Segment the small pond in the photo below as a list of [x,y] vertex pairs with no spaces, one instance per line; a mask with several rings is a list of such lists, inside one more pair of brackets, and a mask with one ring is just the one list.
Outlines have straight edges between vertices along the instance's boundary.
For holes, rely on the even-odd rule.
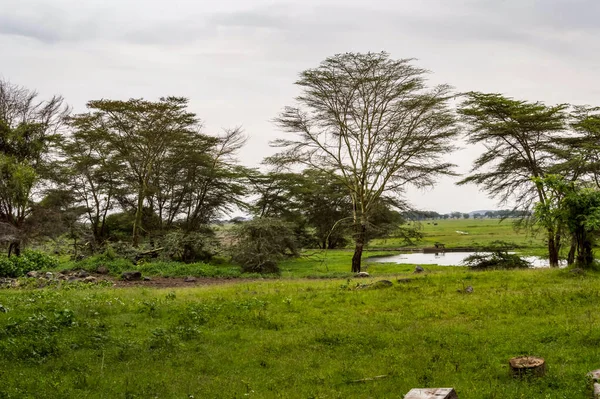
[[[369,259],[369,262],[376,263],[387,263],[410,264],[430,265],[449,266],[461,266],[464,259],[476,252],[447,252],[443,253],[408,253],[382,257],[378,257]],[[534,256],[525,256],[524,259],[531,263],[533,268],[549,267],[549,263],[548,259]],[[488,252],[479,252],[479,254],[491,254]]]

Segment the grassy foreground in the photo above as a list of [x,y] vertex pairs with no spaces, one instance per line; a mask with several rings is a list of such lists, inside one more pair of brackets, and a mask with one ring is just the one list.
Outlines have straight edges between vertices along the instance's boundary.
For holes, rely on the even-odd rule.
[[[565,270],[539,270],[472,272],[459,268],[433,268],[425,275],[409,275],[404,267],[397,276],[413,278],[408,282],[393,281],[393,287],[381,289],[356,289],[356,284],[378,280],[287,280],[237,281],[223,285],[171,290],[138,288],[116,289],[95,287],[54,290],[0,290],[0,398],[342,398],[400,398],[413,387],[455,387],[460,398],[584,398],[590,395],[585,373],[600,366],[600,314],[596,311],[600,300],[600,274],[576,276]],[[508,358],[526,354],[544,356],[549,367],[546,378],[520,382],[508,377]],[[472,294],[457,292],[469,284],[475,288]],[[386,376],[372,381],[354,382],[376,376]]]

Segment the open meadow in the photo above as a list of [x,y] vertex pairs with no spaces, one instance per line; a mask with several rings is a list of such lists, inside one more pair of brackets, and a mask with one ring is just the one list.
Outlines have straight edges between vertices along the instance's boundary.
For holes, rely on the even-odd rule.
[[[110,282],[103,284],[65,283],[38,289],[34,279],[21,279],[21,287],[0,290],[0,398],[402,398],[411,388],[453,386],[461,398],[587,398],[591,393],[585,373],[600,366],[600,317],[596,310],[600,295],[600,273],[591,270],[581,275],[566,269],[473,271],[463,267],[425,266],[425,273],[415,274],[413,264],[370,263],[368,257],[390,254],[389,250],[375,250],[394,246],[393,240],[373,242],[363,262],[371,277],[361,280],[349,272],[351,250],[305,251],[301,258],[280,262],[281,275],[241,274],[239,268],[221,260],[212,264],[147,261],[134,265],[128,260],[102,255],[75,262],[62,262],[52,270],[83,269],[92,272],[100,265],[105,265],[113,282],[123,272],[133,268],[154,279],[167,279],[166,289],[144,284],[112,287]],[[417,246],[426,247],[442,241],[448,248],[467,247],[483,248],[498,240],[515,244],[526,252],[543,251],[543,241],[514,230],[511,221],[485,220],[445,220],[422,223],[424,238]],[[509,377],[508,359],[520,355],[544,356],[548,365],[546,377],[522,381]],[[169,286],[168,279],[188,276],[200,278],[195,284]],[[388,285],[370,285],[385,279]]]
[[[596,301],[600,300],[600,276],[594,271],[582,276],[558,269],[474,272],[462,268],[430,267],[425,274],[413,275],[411,265],[387,265],[384,270],[372,270],[370,279],[299,279],[233,280],[217,285],[165,289],[96,287],[77,284],[61,288],[0,290],[0,398],[44,398],[67,397],[90,398],[369,398],[400,398],[413,387],[455,386],[460,398],[585,398],[590,394],[585,373],[600,366],[600,321]],[[522,382],[509,377],[507,361],[511,357],[524,354],[543,356],[549,365],[546,378]],[[360,286],[385,278],[393,283],[391,287],[377,289]],[[338,253],[339,260],[349,261],[350,254]],[[463,291],[468,284],[475,288],[470,294]]]
[[[486,219],[460,219],[430,220],[415,223],[423,232],[424,237],[413,246],[418,247],[431,247],[436,243],[442,243],[447,248],[465,247],[478,249],[500,245],[505,245],[513,249],[519,249],[528,253],[537,253],[541,249],[546,250],[545,237],[543,233],[515,227],[516,219]],[[374,249],[381,248],[399,248],[407,246],[401,239],[396,238],[374,239],[368,247]]]

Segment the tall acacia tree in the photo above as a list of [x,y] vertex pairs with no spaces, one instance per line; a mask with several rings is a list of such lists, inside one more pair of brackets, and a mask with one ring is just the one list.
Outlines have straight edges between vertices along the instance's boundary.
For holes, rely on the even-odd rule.
[[[568,126],[568,105],[545,106],[544,103],[520,101],[497,94],[474,93],[466,93],[466,98],[458,109],[467,128],[468,143],[485,145],[486,151],[475,160],[470,174],[458,184],[476,183],[502,204],[513,202],[516,208],[531,210],[536,202],[544,206],[550,199],[547,189],[540,181],[556,167],[558,162],[556,155],[560,139],[565,137]],[[562,234],[562,230],[559,225],[546,224],[548,243],[549,259],[551,266],[558,266]]]
[[20,255],[21,239],[26,235],[24,229],[26,220],[32,214],[35,194],[41,195],[41,189],[44,181],[53,177],[54,170],[51,166],[54,160],[51,155],[51,147],[70,109],[59,95],[45,101],[39,99],[36,92],[0,79],[0,228],[4,241],[10,241],[8,254]]
[[102,244],[107,237],[106,222],[107,215],[115,206],[117,202],[115,198],[124,185],[123,179],[120,172],[124,169],[124,162],[118,159],[118,154],[110,142],[108,133],[103,127],[101,115],[81,114],[68,119],[72,132],[60,145],[63,162],[63,183],[71,194],[75,202],[79,203],[85,211],[86,218],[90,224],[93,240],[93,249]]
[[408,184],[420,187],[432,185],[439,175],[450,174],[452,165],[442,160],[443,155],[452,149],[451,141],[457,133],[454,114],[447,104],[452,96],[449,86],[443,85],[428,90],[425,80],[426,71],[412,65],[409,59],[394,60],[384,53],[356,53],[339,54],[326,59],[316,68],[302,72],[296,84],[302,89],[295,106],[286,107],[274,121],[289,137],[276,140],[273,145],[283,150],[269,160],[275,164],[299,164],[321,170],[345,186],[351,198],[354,227],[355,251],[352,260],[352,272],[360,272],[361,259],[371,216],[377,203],[384,194],[401,195]]
[[127,101],[107,100],[89,101],[88,108],[93,112],[82,117],[94,117],[99,127],[105,131],[108,143],[115,149],[118,159],[128,166],[125,174],[131,176],[127,180],[135,192],[135,199],[134,203],[135,215],[132,234],[134,247],[138,245],[141,228],[144,203],[149,195],[149,189],[150,181],[161,160],[172,155],[172,151],[177,148],[183,148],[177,144],[186,143],[192,146],[202,136],[199,132],[200,126],[196,115],[187,110],[188,99],[177,97],[167,97],[155,102],[138,99],[131,99]]

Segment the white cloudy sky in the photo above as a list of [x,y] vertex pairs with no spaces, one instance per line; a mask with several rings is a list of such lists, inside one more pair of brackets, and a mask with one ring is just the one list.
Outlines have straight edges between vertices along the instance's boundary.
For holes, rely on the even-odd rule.
[[[327,56],[344,52],[388,51],[394,58],[418,58],[417,64],[432,71],[431,83],[449,83],[459,91],[500,92],[517,98],[555,103],[600,104],[597,74],[600,69],[600,0],[223,0],[0,0],[0,77],[39,91],[43,95],[62,94],[76,111],[84,111],[87,100],[103,98],[124,99],[139,97],[154,99],[167,94],[190,97],[193,110],[205,121],[206,132],[218,132],[220,128],[242,125],[250,140],[240,157],[245,164],[257,165],[263,157],[272,153],[267,143],[279,134],[270,121],[284,105],[292,104],[296,90],[293,83],[301,70],[317,66]],[[444,179],[435,189],[424,192],[411,190],[407,197],[420,208],[444,212],[496,208],[495,203],[474,187],[455,187],[453,179]],[[466,173],[478,149],[464,146],[463,150],[449,156],[461,173]]]

